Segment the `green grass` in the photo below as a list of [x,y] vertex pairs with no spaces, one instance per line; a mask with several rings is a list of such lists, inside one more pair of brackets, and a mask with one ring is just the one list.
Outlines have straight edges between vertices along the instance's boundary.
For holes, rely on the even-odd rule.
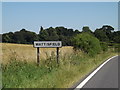
[[68,56],[63,56],[65,57],[60,58],[60,62],[59,67],[56,63],[55,55],[50,58],[46,60],[41,60],[41,62],[40,66],[36,66],[36,64],[34,63],[30,63],[23,61],[12,60],[9,64],[5,65],[2,65],[2,72],[3,84],[3,88],[68,88],[70,87],[79,80],[81,79],[90,72],[104,61],[112,56],[116,55],[117,54],[110,51],[107,51],[109,52],[99,54],[94,57],[89,57],[89,56],[85,54],[80,52],[72,54]]

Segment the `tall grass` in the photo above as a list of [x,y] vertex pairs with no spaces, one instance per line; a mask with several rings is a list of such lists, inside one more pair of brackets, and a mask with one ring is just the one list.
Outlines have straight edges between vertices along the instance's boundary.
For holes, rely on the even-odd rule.
[[[37,49],[32,47],[34,46],[33,45],[17,44],[4,43],[0,43],[0,46],[2,46],[2,53],[3,51],[2,58],[2,63],[5,64],[9,63],[10,60],[12,59],[12,60],[16,59],[17,60],[31,62],[35,63],[37,58]],[[49,58],[52,54],[53,52],[56,56],[56,48],[40,48],[40,59],[45,59]],[[73,53],[73,47],[69,47],[71,46],[67,47],[64,47],[60,48],[60,54],[61,52],[60,56],[61,55],[60,57],[62,57],[67,54],[68,55],[72,53]]]
[[62,54],[60,60],[60,65],[56,64],[56,56],[54,52],[51,53],[51,56],[46,59],[43,58],[41,61],[40,66],[36,66],[36,63],[24,61],[18,60],[15,58],[11,58],[11,61],[10,59],[9,64],[2,64],[3,80],[3,88],[68,88],[70,87],[80,79],[82,78],[95,68],[104,61],[110,57],[114,55],[116,55],[116,53],[113,53],[110,49],[108,52],[102,53],[99,54],[94,57],[90,57],[87,55],[81,52],[76,52],[72,51],[74,52],[70,54],[64,53],[63,55],[62,52],[59,54]]

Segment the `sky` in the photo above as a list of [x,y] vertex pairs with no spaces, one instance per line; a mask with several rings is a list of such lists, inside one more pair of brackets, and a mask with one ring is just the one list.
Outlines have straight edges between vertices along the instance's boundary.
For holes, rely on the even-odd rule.
[[0,1],[0,33],[2,33],[2,3]]
[[0,0],[3,2],[119,2],[119,0]]
[[24,29],[38,33],[41,25],[44,28],[55,27],[59,26],[63,26],[67,28],[72,28],[75,30],[77,29],[81,31],[84,25],[85,26],[89,26],[92,31],[93,31],[97,28],[101,28],[104,25],[110,25],[116,29],[114,30],[118,30],[118,3],[116,2],[2,2],[2,33],[13,32],[20,30],[24,28]]

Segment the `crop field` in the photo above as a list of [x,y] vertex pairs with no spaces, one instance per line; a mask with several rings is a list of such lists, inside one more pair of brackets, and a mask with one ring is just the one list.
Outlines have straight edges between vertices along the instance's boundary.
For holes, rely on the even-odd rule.
[[[33,45],[17,44],[1,43],[0,42],[0,46],[2,46],[2,62],[3,64],[7,63],[12,59],[14,59],[24,61],[24,60],[28,62],[36,62],[37,56],[37,49],[33,47]],[[40,48],[40,59],[43,60],[51,57],[51,55],[54,55],[55,57],[56,53],[56,48]],[[67,46],[68,47],[64,47],[60,48],[59,53],[61,58],[62,57],[69,55],[73,53],[73,47]]]

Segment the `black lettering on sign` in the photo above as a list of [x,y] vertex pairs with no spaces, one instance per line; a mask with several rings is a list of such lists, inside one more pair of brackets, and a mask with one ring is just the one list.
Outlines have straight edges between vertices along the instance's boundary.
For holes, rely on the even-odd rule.
[[53,43],[53,46],[55,46],[55,43]]
[[60,43],[58,43],[58,46],[60,46]]
[[47,43],[48,46],[52,45],[50,44],[52,43]]
[[38,44],[39,43],[36,43],[36,47]]
[[40,42],[36,42],[34,43],[34,47],[61,47],[61,42],[56,42],[58,41],[54,42],[56,41],[47,41],[49,42],[45,41],[47,42],[43,41],[45,42],[42,41]]

